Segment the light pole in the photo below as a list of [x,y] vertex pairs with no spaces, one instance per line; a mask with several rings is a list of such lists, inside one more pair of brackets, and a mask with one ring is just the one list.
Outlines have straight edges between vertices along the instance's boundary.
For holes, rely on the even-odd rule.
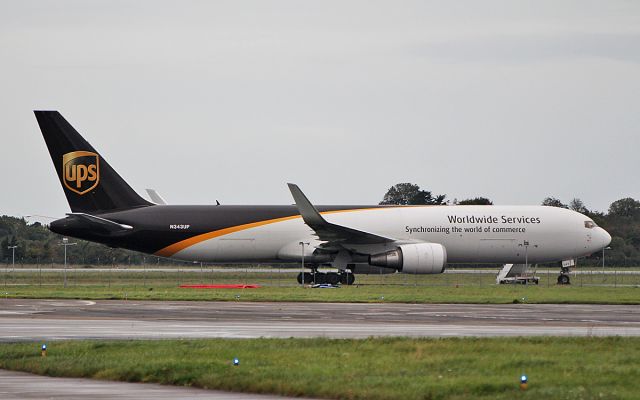
[[308,245],[310,244],[307,242],[300,241],[299,244],[300,244],[302,249],[301,258],[301,286],[304,287],[304,273],[305,263],[304,265],[305,252],[304,248],[305,244]]
[[146,287],[146,258],[144,255],[142,260],[143,270],[143,287]]
[[610,247],[603,247],[602,252],[602,269],[603,275],[604,277],[605,269],[605,250],[609,250],[612,248]]
[[[12,250],[12,270],[15,270],[15,249],[19,246],[15,245],[13,246],[8,246],[7,248]],[[8,269],[6,266],[5,271],[5,287],[7,286],[8,274]]]
[[19,246],[15,245],[13,246],[7,246],[9,247],[7,248],[12,250],[12,270],[15,270],[15,249]]
[[78,244],[76,243],[69,243],[67,238],[66,237],[62,239],[62,243],[58,245],[60,245],[64,246],[64,268],[63,272],[64,276],[64,285],[63,283],[64,288],[67,288],[67,247],[70,246]]

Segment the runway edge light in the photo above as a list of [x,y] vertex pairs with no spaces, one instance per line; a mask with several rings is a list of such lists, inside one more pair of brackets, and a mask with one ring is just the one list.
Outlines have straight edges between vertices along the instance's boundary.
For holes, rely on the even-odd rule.
[[522,390],[526,390],[528,385],[528,378],[526,374],[522,374],[520,378],[520,389]]
[[46,357],[47,347],[47,345],[46,344],[42,344],[41,349],[41,355],[42,357]]
[[233,364],[234,366],[238,366],[240,362],[238,358],[234,358],[233,360]]

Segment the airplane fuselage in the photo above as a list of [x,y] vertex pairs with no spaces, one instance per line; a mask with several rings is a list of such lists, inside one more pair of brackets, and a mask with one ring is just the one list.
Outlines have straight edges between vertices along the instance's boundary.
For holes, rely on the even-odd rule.
[[[557,261],[588,255],[606,246],[611,238],[603,229],[593,225],[591,219],[579,213],[561,208],[536,206],[317,206],[318,210],[329,222],[366,232],[370,232],[394,238],[403,243],[431,242],[443,245],[446,250],[448,263],[537,263]],[[320,244],[313,232],[304,222],[295,206],[199,206],[155,205],[99,215],[104,218],[134,227],[132,231],[119,234],[102,234],[93,230],[84,231],[72,221],[60,220],[51,224],[51,229],[58,233],[156,255],[184,260],[228,263],[275,262],[298,262],[302,254],[300,243]],[[388,250],[389,245],[349,245],[349,250],[358,253],[373,253]],[[308,246],[304,256],[313,261],[313,246]]]
[[[314,271],[318,265],[330,264],[342,270],[352,269],[352,264],[364,264],[409,273],[430,274],[443,272],[447,263],[538,263],[565,260],[590,254],[608,245],[611,237],[587,217],[574,211],[553,207],[531,206],[314,206],[298,186],[292,183],[287,184],[296,205],[274,206],[220,206],[158,205],[141,198],[93,147],[56,111],[34,111],[59,180],[72,212],[65,218],[52,222],[49,229],[60,234],[175,259],[224,263],[281,263],[305,261]],[[348,274],[326,276],[328,282],[354,283]],[[301,271],[299,281],[308,280]]]

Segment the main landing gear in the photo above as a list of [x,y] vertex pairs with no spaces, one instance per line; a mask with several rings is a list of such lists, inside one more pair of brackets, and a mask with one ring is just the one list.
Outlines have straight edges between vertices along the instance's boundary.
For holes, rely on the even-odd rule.
[[317,270],[313,270],[310,272],[305,272],[304,275],[300,272],[297,276],[297,283],[302,284],[304,278],[304,284],[325,284],[338,285],[336,284],[352,285],[355,281],[355,277],[353,273],[345,271],[335,272],[326,272],[328,273],[318,272]]
[[560,285],[570,285],[570,283],[569,268],[563,266],[562,265],[560,274],[557,279],[557,284]]

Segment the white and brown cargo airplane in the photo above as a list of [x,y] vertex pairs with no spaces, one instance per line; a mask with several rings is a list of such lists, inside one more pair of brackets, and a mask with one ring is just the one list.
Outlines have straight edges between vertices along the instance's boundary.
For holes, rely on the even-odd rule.
[[[448,263],[534,263],[561,261],[589,255],[610,244],[611,236],[585,215],[567,209],[539,206],[313,206],[297,185],[288,184],[296,205],[167,205],[148,202],[138,195],[91,145],[56,111],[34,111],[72,212],[50,224],[50,230],[60,234],[164,257],[195,261],[226,263],[300,263],[303,256],[307,266],[315,272],[320,265],[331,265],[342,271],[374,266],[414,274],[434,274],[443,272]],[[353,274],[335,273],[324,276],[323,280],[353,283]],[[299,274],[298,280],[311,280],[311,274]]]

